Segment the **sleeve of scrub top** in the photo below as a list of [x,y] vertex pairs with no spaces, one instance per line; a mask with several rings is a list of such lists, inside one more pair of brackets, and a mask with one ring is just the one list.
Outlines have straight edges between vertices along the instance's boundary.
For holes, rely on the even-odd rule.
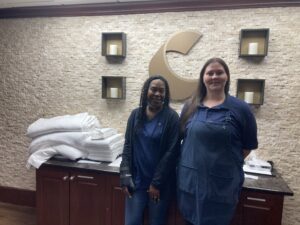
[[120,167],[120,175],[125,174],[123,173],[130,174],[131,174],[130,168],[131,156],[132,158],[131,154],[132,150],[131,149],[132,147],[131,138],[133,130],[133,127],[135,115],[135,111],[133,111],[129,117],[128,120],[125,135],[125,139],[122,156],[122,161]]

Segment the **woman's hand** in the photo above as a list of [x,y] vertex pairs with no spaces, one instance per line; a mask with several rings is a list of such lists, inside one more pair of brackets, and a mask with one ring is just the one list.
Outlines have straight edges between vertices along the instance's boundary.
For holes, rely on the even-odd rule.
[[131,174],[127,173],[128,174],[123,174],[120,176],[121,186],[124,193],[124,194],[130,198],[131,198],[131,197],[135,190],[135,185],[132,178]]
[[126,186],[123,186],[122,189],[123,193],[128,197],[131,198],[132,196],[132,194],[131,194]]
[[159,202],[160,200],[160,193],[159,189],[156,188],[152,185],[151,184],[148,191],[149,195],[150,199],[151,199],[155,202]]

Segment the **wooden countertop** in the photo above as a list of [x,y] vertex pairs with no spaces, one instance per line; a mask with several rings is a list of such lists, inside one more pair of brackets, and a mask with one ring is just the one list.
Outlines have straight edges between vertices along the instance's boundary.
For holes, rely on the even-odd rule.
[[[264,192],[269,193],[273,193],[273,194],[293,196],[293,193],[281,176],[281,175],[274,170],[274,176],[261,175],[257,175],[258,179],[245,178],[245,181],[243,185],[243,189],[247,190]],[[104,173],[108,173],[119,174],[119,167],[114,167],[108,166],[108,163],[93,164],[83,163],[78,163],[73,161],[52,159],[43,164],[43,165],[73,169],[75,169],[98,172]]]

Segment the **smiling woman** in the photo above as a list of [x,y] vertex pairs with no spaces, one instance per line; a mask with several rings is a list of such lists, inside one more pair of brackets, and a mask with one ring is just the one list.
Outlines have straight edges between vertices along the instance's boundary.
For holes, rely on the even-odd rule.
[[156,79],[151,82],[147,93],[148,103],[146,110],[146,113],[149,120],[153,118],[158,112],[162,110],[164,102],[164,100],[166,92],[166,88],[165,84],[162,80],[158,79]]
[[226,63],[221,58],[212,58],[205,63],[200,73],[197,92],[185,105],[181,114],[181,128],[183,140],[181,150],[178,168],[178,204],[182,214],[188,224],[201,225],[211,224],[228,225],[233,217],[239,197],[244,179],[244,173],[242,168],[244,159],[250,151],[257,148],[257,131],[255,119],[248,105],[244,102],[236,98],[229,95],[230,72]]
[[225,72],[224,68],[221,64],[217,62],[212,62],[214,63],[209,64],[206,69],[204,73],[203,80],[203,82],[206,88],[206,95],[203,100],[203,104],[207,105],[208,107],[212,107],[216,105],[221,104],[224,100],[226,95],[225,88],[226,85],[229,81],[229,74]]
[[140,99],[140,106],[133,110],[128,120],[125,137],[125,141],[120,169],[121,186],[126,197],[125,210],[125,225],[133,225],[142,224],[144,209],[148,206],[149,212],[150,225],[155,225],[164,224],[167,216],[167,212],[171,198],[175,190],[175,165],[179,151],[179,120],[178,115],[174,110],[169,107],[170,96],[168,83],[164,77],[155,75],[149,78],[144,83]]

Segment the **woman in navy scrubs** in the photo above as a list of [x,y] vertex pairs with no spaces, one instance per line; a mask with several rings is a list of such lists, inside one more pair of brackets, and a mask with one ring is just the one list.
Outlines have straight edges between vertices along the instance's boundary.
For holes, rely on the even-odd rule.
[[200,72],[199,84],[196,93],[184,106],[181,114],[180,123],[183,139],[178,167],[178,204],[181,212],[188,224],[199,225],[229,225],[234,214],[244,179],[244,175],[242,167],[244,159],[252,150],[257,148],[257,128],[255,119],[249,106],[243,101],[229,95],[230,72],[226,63],[221,58],[212,58],[207,61]]
[[146,80],[142,89],[140,100],[140,106],[133,110],[128,120],[125,137],[125,141],[120,169],[120,175],[121,185],[126,196],[125,209],[125,225],[141,225],[143,222],[143,214],[146,207],[148,207],[150,225],[162,225],[166,223],[167,211],[173,191],[173,196],[175,191],[175,169],[179,151],[179,117],[177,113],[169,107],[170,96],[168,83],[162,76],[152,76]]

